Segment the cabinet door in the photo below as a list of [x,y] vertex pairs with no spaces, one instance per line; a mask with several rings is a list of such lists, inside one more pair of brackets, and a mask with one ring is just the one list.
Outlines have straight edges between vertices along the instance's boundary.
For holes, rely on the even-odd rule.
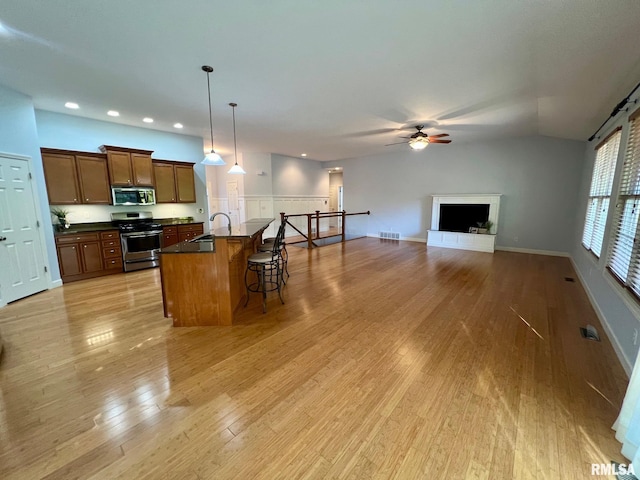
[[96,241],[97,242],[84,242],[80,243],[81,256],[82,260],[83,272],[88,273],[101,271],[103,269],[102,260],[102,255],[100,243]]
[[66,244],[57,246],[57,250],[61,273],[62,277],[81,274],[82,272],[82,267],[80,253],[78,244]]
[[175,183],[174,167],[172,164],[154,163],[153,166],[156,184],[156,203],[171,203],[176,202]]
[[107,154],[109,169],[109,173],[111,185],[119,185],[128,186],[132,185],[131,162],[130,154],[126,152],[108,151]]
[[42,158],[46,184],[49,198],[49,203],[53,205],[68,204],[76,204],[80,203],[80,194],[76,172],[76,162],[73,155],[53,154],[42,154]]
[[76,160],[82,203],[89,204],[111,204],[107,162],[106,158],[93,157],[76,155]]
[[133,183],[137,186],[154,186],[153,175],[152,160],[150,155],[132,153],[130,154],[133,176]]
[[177,201],[181,203],[195,203],[196,201],[194,177],[193,167],[191,166],[175,165],[176,188],[177,192]]

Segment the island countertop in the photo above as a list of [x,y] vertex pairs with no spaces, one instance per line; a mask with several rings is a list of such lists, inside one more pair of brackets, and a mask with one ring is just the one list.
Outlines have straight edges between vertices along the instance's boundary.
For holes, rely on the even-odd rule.
[[214,229],[209,233],[218,238],[248,238],[252,237],[261,231],[267,228],[270,223],[274,221],[274,218],[254,218],[256,219],[251,219],[239,225],[232,227],[230,233],[228,227],[222,227]]

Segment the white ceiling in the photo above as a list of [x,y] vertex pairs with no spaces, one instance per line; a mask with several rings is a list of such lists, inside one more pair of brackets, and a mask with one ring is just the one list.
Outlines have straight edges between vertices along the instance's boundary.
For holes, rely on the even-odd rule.
[[[297,156],[303,151],[316,160],[333,160],[407,148],[403,145],[384,147],[407,133],[396,130],[424,122],[428,133],[449,133],[454,143],[486,138],[534,134],[586,140],[640,79],[640,0],[398,0],[257,0],[160,0],[58,1],[22,0],[2,3],[0,21],[0,83],[33,97],[36,108],[145,127],[141,120],[145,115],[156,119],[151,128],[175,132],[173,122],[185,124],[182,133],[203,136],[209,146],[206,74],[199,68],[205,64],[213,66],[212,83],[215,147],[222,154],[233,151],[230,101],[237,102],[238,150],[269,152]],[[67,100],[81,104],[78,112],[63,108]],[[121,111],[118,120],[106,116],[108,108]]]

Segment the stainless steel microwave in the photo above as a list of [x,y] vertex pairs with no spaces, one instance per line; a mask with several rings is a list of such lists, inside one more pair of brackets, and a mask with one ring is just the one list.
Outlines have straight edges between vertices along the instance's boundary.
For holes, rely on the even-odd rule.
[[155,191],[153,188],[120,187],[112,187],[112,197],[113,205],[152,205],[156,204]]

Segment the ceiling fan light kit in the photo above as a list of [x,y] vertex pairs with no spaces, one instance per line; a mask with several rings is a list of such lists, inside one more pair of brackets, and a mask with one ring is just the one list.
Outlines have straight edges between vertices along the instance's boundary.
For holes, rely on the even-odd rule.
[[439,143],[446,144],[451,143],[451,140],[443,140],[442,137],[447,137],[450,135],[445,133],[434,135],[428,135],[421,131],[425,128],[424,125],[417,125],[416,127],[417,132],[408,137],[400,137],[408,139],[407,141],[394,143],[385,145],[386,146],[401,144],[408,144],[414,150],[422,150],[432,143]]
[[219,154],[216,153],[213,147],[213,139],[212,116],[211,100],[210,83],[210,75],[213,71],[212,67],[205,65],[200,68],[207,74],[208,98],[209,114],[210,128],[211,150],[205,157],[201,163],[202,165],[219,166],[226,165],[226,163]]
[[423,137],[418,137],[420,138],[413,139],[409,141],[409,143],[410,147],[414,150],[422,150],[428,146],[429,142],[429,140]]

